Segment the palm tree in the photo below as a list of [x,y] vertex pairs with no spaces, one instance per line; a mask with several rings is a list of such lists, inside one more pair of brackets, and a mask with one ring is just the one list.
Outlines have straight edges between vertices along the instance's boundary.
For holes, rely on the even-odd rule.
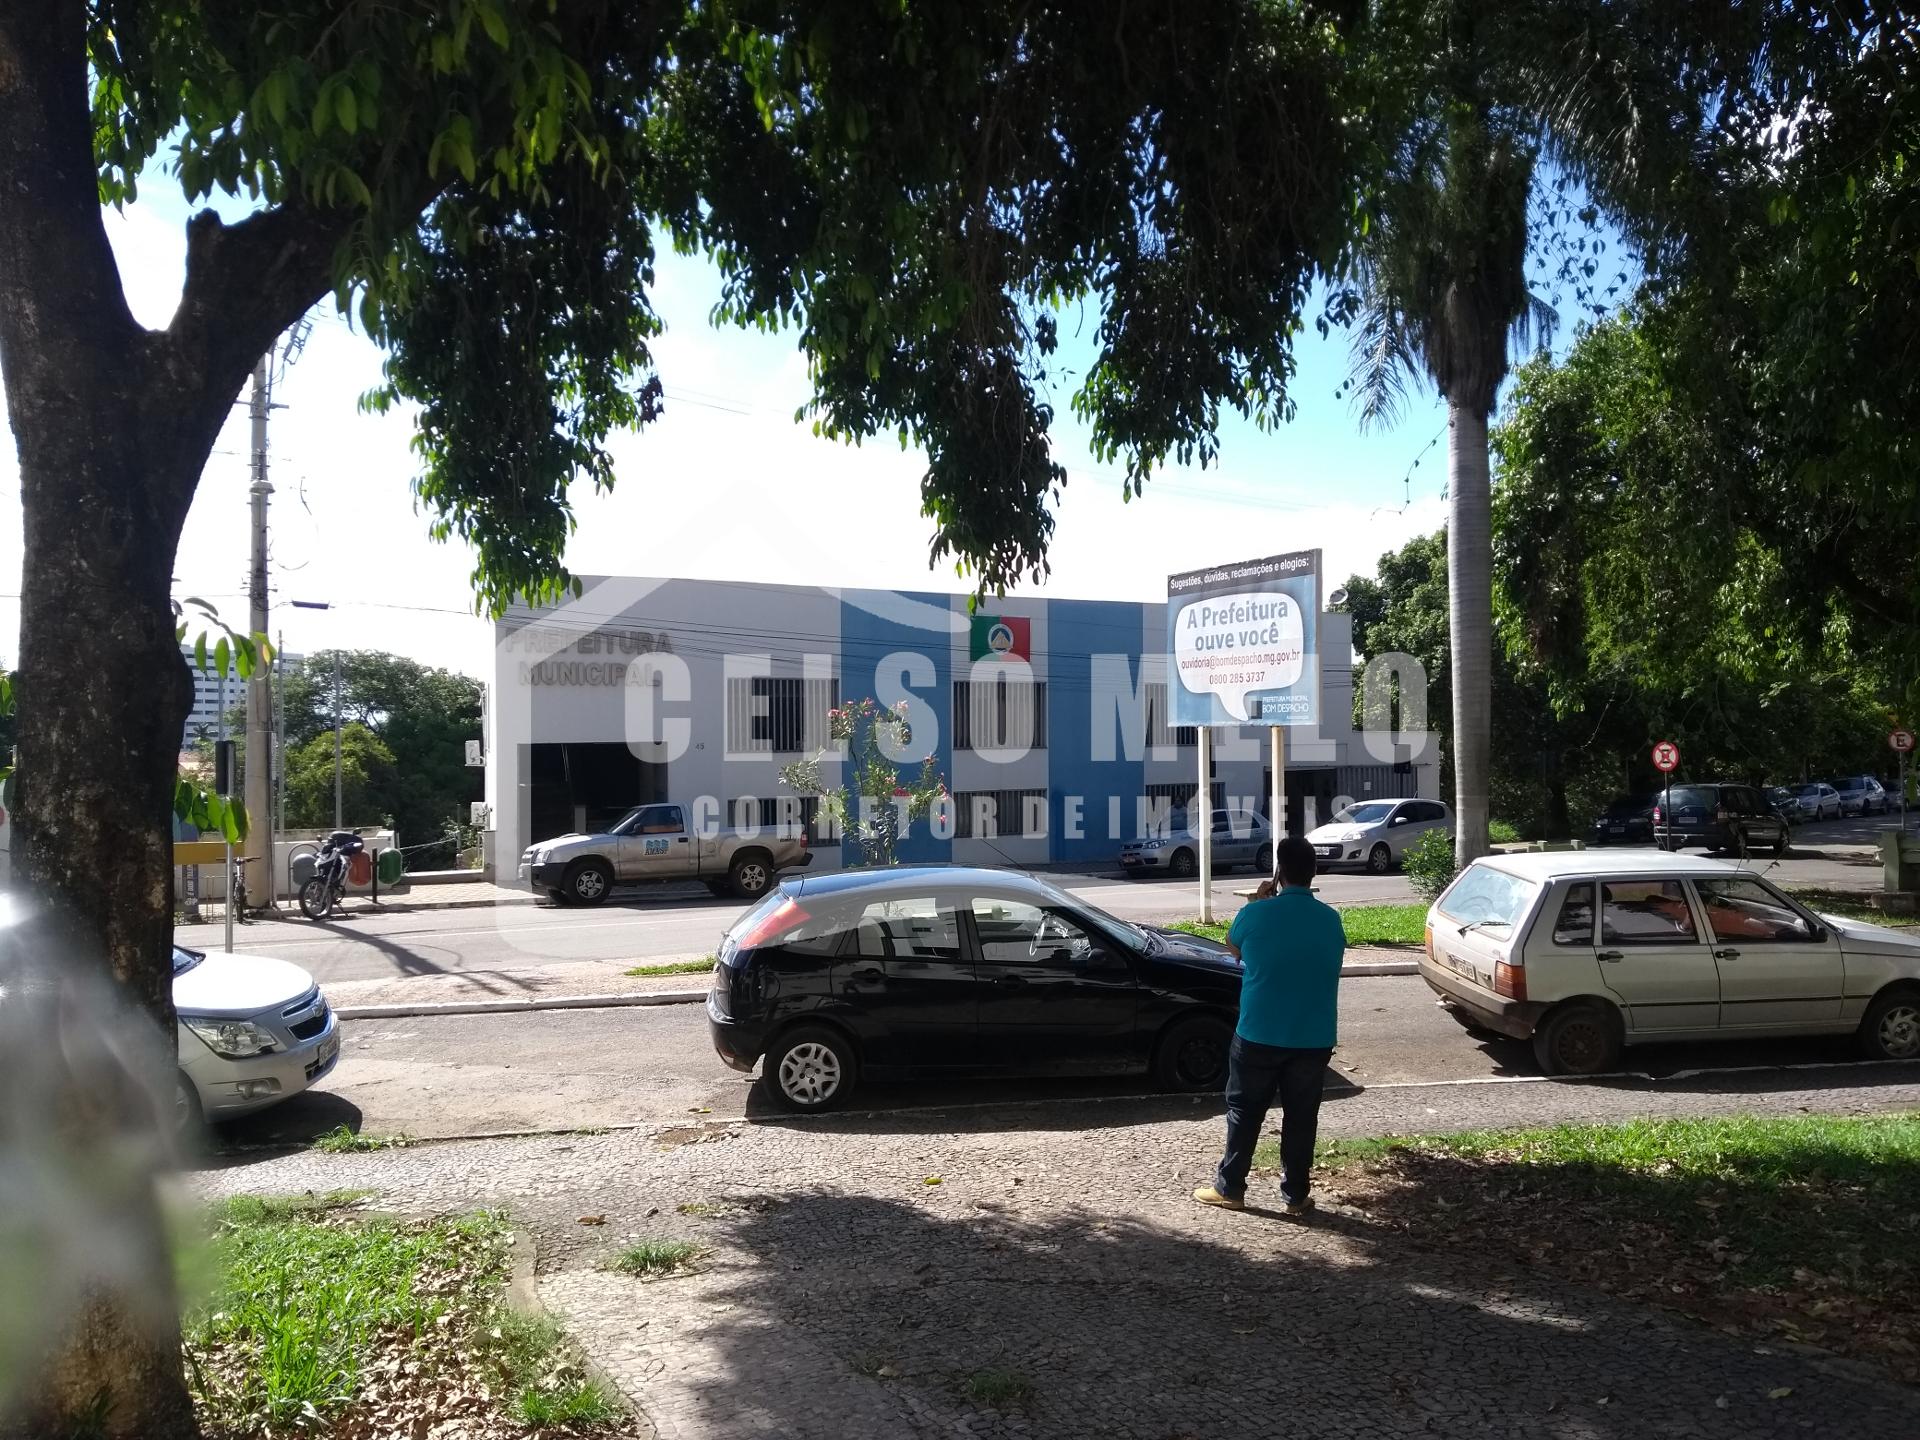
[[1396,416],[1409,380],[1428,379],[1448,404],[1449,616],[1457,861],[1464,864],[1488,849],[1492,635],[1488,421],[1509,367],[1509,345],[1549,340],[1557,316],[1527,285],[1528,217],[1538,147],[1524,126],[1486,104],[1456,104],[1407,138],[1353,265],[1353,356],[1350,380],[1364,428]]

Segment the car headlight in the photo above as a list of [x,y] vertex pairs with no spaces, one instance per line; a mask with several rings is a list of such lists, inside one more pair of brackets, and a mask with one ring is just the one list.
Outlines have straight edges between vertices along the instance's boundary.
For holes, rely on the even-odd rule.
[[250,1058],[279,1048],[277,1040],[271,1033],[249,1021],[206,1018],[181,1017],[182,1023],[217,1054],[225,1058],[238,1059]]
[[1157,851],[1163,849],[1168,842],[1163,839],[1152,839],[1144,843],[1143,848],[1150,851]]

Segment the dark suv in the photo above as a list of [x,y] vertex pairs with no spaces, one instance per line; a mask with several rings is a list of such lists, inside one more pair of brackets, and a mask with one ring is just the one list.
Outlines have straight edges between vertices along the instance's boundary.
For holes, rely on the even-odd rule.
[[1677,785],[1655,796],[1653,815],[1653,839],[1665,850],[1678,850],[1693,846],[1745,855],[1761,849],[1784,855],[1789,845],[1789,825],[1756,786],[1712,783]]

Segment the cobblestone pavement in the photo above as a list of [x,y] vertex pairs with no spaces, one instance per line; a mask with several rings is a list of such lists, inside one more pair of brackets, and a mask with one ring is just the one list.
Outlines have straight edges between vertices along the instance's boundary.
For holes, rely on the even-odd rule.
[[[1920,1395],[1826,1357],[1771,1351],[1593,1293],[1561,1290],[1458,1253],[1430,1253],[1384,1233],[1337,1195],[1310,1229],[1258,1209],[1234,1215],[1193,1206],[1186,1193],[1208,1176],[1221,1134],[1211,1102],[1137,1101],[842,1116],[781,1124],[688,1123],[663,1130],[466,1142],[357,1155],[287,1154],[200,1173],[201,1191],[279,1193],[367,1186],[391,1209],[507,1205],[538,1238],[541,1296],[667,1440],[859,1440],[952,1435],[1234,1440],[1238,1437],[1514,1436],[1560,1440],[1841,1435],[1853,1440],[1907,1440],[1920,1433]],[[1904,1075],[1855,1075],[1650,1086],[1515,1085],[1369,1091],[1326,1105],[1323,1134],[1379,1133],[1637,1114],[1916,1108],[1920,1089]],[[703,1248],[690,1272],[638,1281],[602,1268],[640,1238],[684,1238]]]

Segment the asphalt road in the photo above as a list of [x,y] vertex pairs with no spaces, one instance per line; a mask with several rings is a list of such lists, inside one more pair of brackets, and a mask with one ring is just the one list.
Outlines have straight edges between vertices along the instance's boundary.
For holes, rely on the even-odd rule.
[[[696,887],[630,892],[595,910],[575,910],[528,904],[374,915],[352,903],[346,913],[321,924],[298,919],[245,925],[236,933],[235,950],[294,961],[323,981],[365,980],[596,961],[628,963],[709,954],[744,907],[737,900],[717,900]],[[1878,889],[1881,867],[1867,845],[1886,822],[1878,819],[1808,825],[1796,832],[1796,854],[1784,860],[1758,859],[1755,866],[1783,884],[1853,890]],[[1056,875],[1048,877],[1094,905],[1127,919],[1157,924],[1194,916],[1200,911],[1198,883],[1153,879],[1135,882],[1113,875]],[[1402,875],[1380,876],[1324,874],[1316,883],[1323,898],[1334,904],[1411,901],[1412,893]],[[1229,916],[1241,903],[1231,892],[1252,883],[1247,872],[1234,872],[1215,881],[1215,913]],[[179,927],[180,943],[211,948],[220,945],[221,926]]]
[[[432,1138],[504,1132],[704,1123],[773,1114],[746,1078],[724,1067],[710,1049],[703,1006],[680,1006],[346,1022],[342,1061],[324,1088],[226,1129],[223,1139],[236,1145],[303,1141],[343,1123],[364,1133]],[[1576,1083],[1540,1081],[1528,1046],[1508,1041],[1478,1042],[1438,1008],[1426,985],[1416,977],[1366,977],[1344,981],[1335,1084],[1342,1093],[1416,1086],[1461,1087]],[[1753,1066],[1752,1085],[1777,1084],[1785,1066],[1839,1066],[1850,1086],[1911,1085],[1920,1075],[1920,1065],[1859,1066],[1847,1041],[1822,1040],[1646,1047],[1627,1052],[1631,1069],[1668,1078],[1701,1068],[1741,1072]],[[907,1114],[958,1106],[1052,1104],[1091,1099],[1124,1107],[1162,1108],[1145,1080],[966,1081],[870,1087],[855,1105]],[[1714,1082],[1739,1088],[1749,1078],[1737,1073]]]

